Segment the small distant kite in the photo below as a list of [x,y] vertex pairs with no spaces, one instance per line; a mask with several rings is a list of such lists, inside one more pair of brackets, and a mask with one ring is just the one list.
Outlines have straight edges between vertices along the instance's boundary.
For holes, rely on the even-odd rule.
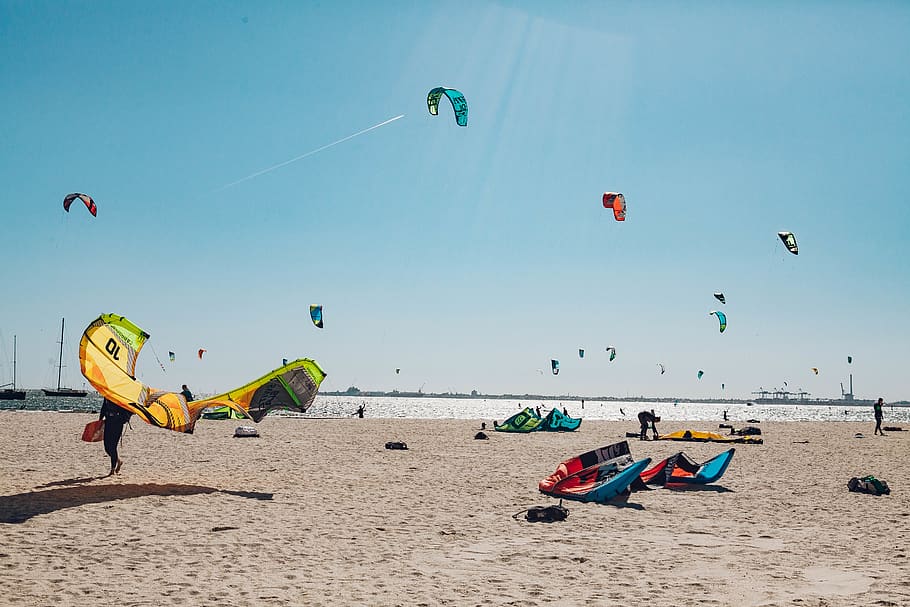
[[657,363],[658,368],[659,366],[660,374],[662,375],[664,374],[666,370],[664,365],[660,363]]
[[198,357],[201,360],[203,358],[203,354],[207,351],[206,349],[202,349],[200,348],[197,353]]
[[584,353],[585,353],[584,349],[580,349],[578,350],[579,358],[584,358]]
[[723,293],[721,292],[716,292],[712,295],[723,304],[725,304],[725,297]]
[[792,232],[778,232],[778,235],[788,250],[794,255],[798,255],[798,248],[795,236]]
[[699,379],[699,380],[703,377],[704,373],[704,371],[703,370],[699,370],[697,373],[697,379]]
[[168,355],[170,362],[174,362],[175,360],[175,353],[169,350]]
[[606,348],[606,351],[610,353],[609,356],[609,361],[613,361],[615,359],[616,355],[616,351],[615,347],[611,346],[610,346]]
[[725,388],[725,384],[723,382],[721,385],[722,390],[726,389]]
[[455,114],[456,122],[459,126],[466,127],[468,120],[468,109],[465,97],[460,91],[454,89],[442,87],[437,87],[429,91],[427,98],[428,111],[432,115],[438,115],[438,110],[439,102],[443,94],[450,100]]
[[321,329],[324,328],[323,319],[323,306],[318,304],[311,304],[309,310],[310,308],[310,315],[313,323],[316,327]]
[[725,330],[727,325],[726,318],[725,314],[720,311],[711,311],[708,315],[714,315],[718,318],[719,324],[719,330],[722,334]]
[[852,364],[852,356],[848,356],[847,359],[848,364]]
[[401,370],[400,368],[396,368],[395,371],[396,374],[400,374],[400,370]]
[[819,371],[818,368],[814,367],[811,368],[811,369],[814,374],[817,375],[818,375]]
[[559,371],[559,361],[555,359],[551,359],[551,366],[552,374],[554,375],[558,375]]
[[72,193],[65,196],[63,203],[63,208],[68,212],[73,201],[78,198],[83,202],[92,216],[97,216],[97,207],[92,198],[88,195],[80,193]]
[[604,208],[613,210],[615,221],[624,221],[626,216],[626,202],[623,193],[607,192],[603,194],[603,204]]

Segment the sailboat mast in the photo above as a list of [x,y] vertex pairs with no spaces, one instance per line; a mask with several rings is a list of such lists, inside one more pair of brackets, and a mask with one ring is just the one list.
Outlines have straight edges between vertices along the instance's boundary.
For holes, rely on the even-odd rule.
[[57,389],[59,392],[61,385],[62,364],[63,348],[64,332],[65,318],[62,318],[61,325],[61,330],[60,347],[58,363],[58,374]]
[[14,335],[14,342],[13,365],[13,379],[12,390],[15,391],[16,389],[16,381],[17,369],[16,365],[17,353],[17,337],[18,336]]

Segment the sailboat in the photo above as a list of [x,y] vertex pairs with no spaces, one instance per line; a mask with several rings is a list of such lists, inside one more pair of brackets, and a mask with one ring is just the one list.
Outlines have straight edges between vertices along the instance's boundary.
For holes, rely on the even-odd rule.
[[67,387],[61,387],[62,364],[64,337],[64,333],[65,319],[62,319],[61,330],[60,346],[58,364],[58,368],[57,389],[44,388],[43,391],[46,396],[65,397],[85,397],[88,391],[74,389]]
[[[12,382],[0,387],[3,388],[0,392],[0,400],[25,400],[25,390],[16,390],[16,337],[14,334],[13,359],[13,369]],[[12,386],[10,388],[4,386]]]

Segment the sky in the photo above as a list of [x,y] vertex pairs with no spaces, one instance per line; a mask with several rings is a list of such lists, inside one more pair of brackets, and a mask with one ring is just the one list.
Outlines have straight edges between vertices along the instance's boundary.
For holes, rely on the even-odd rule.
[[[857,398],[910,399],[906,370],[910,340],[910,178],[910,4],[898,2],[637,3],[593,2],[29,2],[0,0],[0,206],[0,384],[10,378],[13,335],[17,336],[18,385],[32,389],[54,384],[61,317],[66,319],[64,383],[82,387],[77,347],[82,330],[101,313],[123,314],[152,335],[136,368],[140,379],[158,388],[211,393],[234,388],[296,357],[315,358],[329,375],[322,388],[409,391],[750,398],[758,387],[802,389],[820,398],[836,398],[852,372]],[[467,99],[470,123],[462,129],[443,98],[438,117],[428,114],[425,94],[437,85],[457,88]],[[620,223],[600,203],[605,190],[625,193],[629,215]],[[76,204],[64,213],[61,200],[69,192],[88,192],[98,204],[97,218]],[[324,305],[325,329],[313,327],[307,310],[313,302]],[[800,255],[788,254],[776,234],[793,231]],[[729,327],[720,334],[715,309],[726,312]],[[402,114],[398,120],[325,147]],[[550,359],[560,360],[560,374],[550,373]]]

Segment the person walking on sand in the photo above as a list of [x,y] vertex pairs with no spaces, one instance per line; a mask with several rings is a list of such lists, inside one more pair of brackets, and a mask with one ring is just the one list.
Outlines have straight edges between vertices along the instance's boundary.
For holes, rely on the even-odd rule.
[[113,402],[105,398],[100,411],[99,419],[104,421],[103,441],[106,454],[110,457],[111,467],[108,476],[119,473],[123,461],[119,458],[117,448],[123,432],[123,427],[129,420],[132,415],[132,413],[120,407]]
[[656,440],[660,437],[656,428],[656,422],[660,421],[660,417],[655,415],[653,409],[649,411],[642,411],[637,415],[640,423],[640,440],[647,440],[647,431],[650,425],[653,435],[653,439]]
[[876,423],[875,427],[874,434],[879,434],[884,436],[881,425],[883,418],[883,398],[880,397],[873,405],[874,414]]

